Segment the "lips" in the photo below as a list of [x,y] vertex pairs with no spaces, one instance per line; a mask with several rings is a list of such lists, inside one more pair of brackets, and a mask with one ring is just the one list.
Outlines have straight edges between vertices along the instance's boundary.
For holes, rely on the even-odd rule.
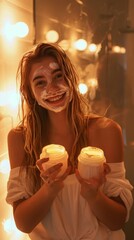
[[64,97],[66,93],[65,93],[52,97],[45,99],[44,100],[44,101],[51,102],[56,102],[64,98]]

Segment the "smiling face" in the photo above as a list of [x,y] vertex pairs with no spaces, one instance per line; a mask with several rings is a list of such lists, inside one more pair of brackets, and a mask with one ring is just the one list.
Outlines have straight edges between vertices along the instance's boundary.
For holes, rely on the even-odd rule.
[[31,88],[35,98],[39,105],[48,110],[56,112],[59,112],[65,109],[71,100],[72,98],[72,92],[69,87],[61,70],[60,67],[54,57],[45,57],[45,58],[40,61],[41,62],[34,63],[31,69],[30,74],[30,80]]

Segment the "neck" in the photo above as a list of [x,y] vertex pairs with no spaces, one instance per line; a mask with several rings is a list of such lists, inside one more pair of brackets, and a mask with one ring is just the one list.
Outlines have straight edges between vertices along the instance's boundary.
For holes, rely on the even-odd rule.
[[64,134],[69,131],[70,131],[69,120],[68,122],[66,111],[62,111],[57,113],[53,112],[50,112],[49,110],[48,114],[49,122],[49,126],[50,132],[52,132],[56,134],[56,133],[60,134],[60,133]]

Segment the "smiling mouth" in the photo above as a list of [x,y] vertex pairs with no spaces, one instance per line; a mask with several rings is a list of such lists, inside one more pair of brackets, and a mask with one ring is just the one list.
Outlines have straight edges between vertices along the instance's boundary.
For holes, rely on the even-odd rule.
[[58,102],[58,101],[63,99],[66,93],[63,93],[63,94],[53,97],[47,98],[49,99],[44,99],[45,101],[50,102]]

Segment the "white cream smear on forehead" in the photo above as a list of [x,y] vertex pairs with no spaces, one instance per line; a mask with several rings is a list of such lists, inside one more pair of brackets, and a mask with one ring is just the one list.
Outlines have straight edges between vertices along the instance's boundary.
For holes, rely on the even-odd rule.
[[59,67],[58,63],[54,62],[51,62],[49,65],[49,66],[51,69],[55,69]]

